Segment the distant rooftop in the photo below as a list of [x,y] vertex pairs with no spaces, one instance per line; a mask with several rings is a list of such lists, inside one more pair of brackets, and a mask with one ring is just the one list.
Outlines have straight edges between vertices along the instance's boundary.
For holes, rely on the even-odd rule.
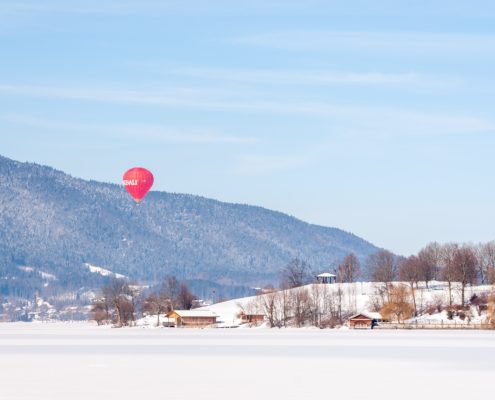
[[175,313],[181,317],[218,317],[218,315],[212,311],[208,310],[200,310],[194,309],[192,310],[174,310],[168,313],[168,315]]

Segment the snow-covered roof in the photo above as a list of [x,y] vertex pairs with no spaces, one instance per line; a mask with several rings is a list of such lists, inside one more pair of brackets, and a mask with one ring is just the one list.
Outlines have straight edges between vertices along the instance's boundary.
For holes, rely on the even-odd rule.
[[379,320],[383,318],[380,313],[376,312],[363,311],[355,314],[348,318],[351,319],[352,319],[362,315],[369,318],[370,319],[375,319]]
[[167,316],[169,316],[174,313],[180,316],[181,317],[218,317],[218,315],[212,311],[210,310],[198,310],[194,309],[192,310],[174,310],[168,313]]
[[326,272],[324,273],[320,273],[322,274],[317,275],[317,277],[336,277],[336,275]]

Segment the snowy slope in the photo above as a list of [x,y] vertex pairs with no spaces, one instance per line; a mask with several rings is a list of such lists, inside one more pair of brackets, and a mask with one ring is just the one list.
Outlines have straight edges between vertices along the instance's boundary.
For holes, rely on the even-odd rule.
[[[373,297],[376,296],[377,290],[383,284],[371,282],[361,282],[357,283],[349,283],[325,285],[312,284],[301,287],[307,290],[311,294],[317,290],[324,291],[324,295],[328,296],[335,295],[338,290],[342,290],[342,310],[344,314],[353,314],[359,312],[371,311],[373,308]],[[262,295],[232,300],[205,307],[219,314],[219,320],[226,325],[234,325],[238,323],[237,315],[242,311],[257,311],[262,313],[262,311],[256,304],[269,295]],[[434,281],[429,283],[428,288],[422,283],[416,291],[416,301],[420,314],[425,313],[428,307],[440,304],[445,307],[449,302],[448,285],[444,282],[440,282]],[[485,285],[483,286],[473,286],[466,289],[466,299],[468,299],[474,294],[479,295],[494,290],[493,286]],[[433,321],[448,320],[447,313],[444,311],[440,313],[429,315],[423,315],[418,321],[431,319]],[[454,283],[452,293],[454,304],[459,304],[461,298],[460,285]],[[482,322],[483,317],[480,316],[473,310],[474,317],[471,322]],[[297,288],[287,291],[289,292],[301,289]]]
[[123,279],[127,277],[126,276],[121,274],[115,273],[107,269],[89,264],[90,263],[85,263],[84,266],[89,269],[90,272],[99,274],[103,276],[107,276],[114,277],[119,279]]

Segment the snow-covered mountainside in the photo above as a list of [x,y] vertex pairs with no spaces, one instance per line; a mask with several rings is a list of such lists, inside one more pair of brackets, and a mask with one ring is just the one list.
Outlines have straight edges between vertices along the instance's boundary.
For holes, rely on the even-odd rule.
[[254,206],[225,203],[192,195],[161,192],[151,192],[140,206],[136,206],[122,186],[78,179],[48,167],[27,163],[23,163],[0,157],[0,296],[27,291],[30,296],[35,290],[43,290],[43,285],[30,276],[31,283],[22,286],[28,273],[16,267],[28,265],[58,278],[49,285],[72,289],[93,285],[102,276],[82,267],[87,263],[140,282],[157,282],[169,273],[183,279],[200,279],[227,285],[257,286],[278,280],[278,272],[294,257],[301,257],[316,268],[325,268],[334,265],[351,252],[363,259],[378,248],[358,237],[338,229],[311,225],[288,215]]

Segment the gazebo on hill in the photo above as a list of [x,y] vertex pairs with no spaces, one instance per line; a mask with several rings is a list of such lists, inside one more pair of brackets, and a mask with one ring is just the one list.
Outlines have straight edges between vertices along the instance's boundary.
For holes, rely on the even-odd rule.
[[331,284],[336,282],[336,275],[332,274],[328,272],[324,272],[316,276],[316,279],[318,283],[327,284]]

